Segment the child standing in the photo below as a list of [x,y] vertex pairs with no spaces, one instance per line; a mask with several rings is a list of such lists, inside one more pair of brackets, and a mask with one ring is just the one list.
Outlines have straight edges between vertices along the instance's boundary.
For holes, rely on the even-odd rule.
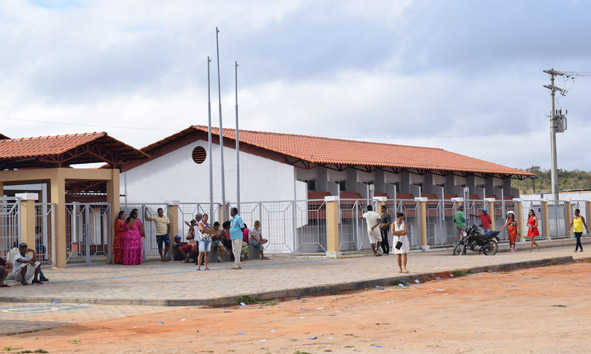
[[539,250],[540,246],[534,241],[535,237],[541,235],[539,234],[538,225],[538,220],[535,214],[534,210],[530,209],[529,211],[528,222],[528,238],[529,236],[531,241],[530,246],[530,252],[533,251],[533,246],[535,245]]
[[569,231],[572,226],[576,239],[576,244],[575,253],[580,248],[581,253],[583,250],[581,240],[583,229],[583,225],[588,233],[589,233],[587,225],[584,217],[580,215],[580,209],[575,209],[574,213],[574,217],[571,222],[569,226]]

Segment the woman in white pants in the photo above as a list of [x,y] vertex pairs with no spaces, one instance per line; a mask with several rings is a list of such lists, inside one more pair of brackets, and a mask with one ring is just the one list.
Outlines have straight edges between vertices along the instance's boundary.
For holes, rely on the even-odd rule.
[[396,214],[396,220],[391,226],[391,230],[393,237],[393,250],[397,257],[399,267],[401,273],[408,273],[408,270],[406,269],[407,259],[407,255],[409,251],[409,245],[407,224],[404,220],[404,214],[400,212]]

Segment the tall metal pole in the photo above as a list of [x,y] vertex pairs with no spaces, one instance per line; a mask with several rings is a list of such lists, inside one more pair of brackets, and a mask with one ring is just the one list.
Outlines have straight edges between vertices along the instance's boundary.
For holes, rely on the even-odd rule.
[[213,216],[214,211],[213,208],[213,166],[212,143],[212,126],[211,105],[210,82],[210,66],[211,60],[209,56],[207,57],[208,79],[208,145],[209,167],[209,215]]
[[[550,125],[551,147],[551,178],[552,192],[554,200],[558,203],[559,197],[558,183],[557,170],[557,158],[556,135],[555,105],[555,90],[551,88],[551,106]],[[551,74],[551,86],[554,87],[555,78],[554,74]]]
[[222,189],[221,187],[222,195],[222,210],[223,218],[227,220],[226,210],[225,187],[224,157],[223,140],[222,108],[221,102],[220,71],[219,48],[219,40],[218,35],[220,31],[216,26],[216,39],[217,61],[217,71],[218,89],[219,111],[219,137],[221,157],[221,181]]
[[551,142],[551,178],[552,192],[554,200],[558,203],[559,197],[558,181],[557,170],[557,154],[556,139],[557,121],[555,107],[555,92],[558,91],[566,95],[566,91],[554,85],[555,81],[555,76],[561,76],[565,73],[552,69],[542,71],[550,75],[551,85],[543,85],[550,90],[551,98],[550,130]]
[[239,126],[238,103],[238,64],[235,60],[235,96],[236,102],[235,106],[236,126],[236,133],[235,131],[236,139],[236,156],[237,166],[236,164],[237,172],[237,206],[240,210],[240,164],[239,151],[240,153],[239,146]]

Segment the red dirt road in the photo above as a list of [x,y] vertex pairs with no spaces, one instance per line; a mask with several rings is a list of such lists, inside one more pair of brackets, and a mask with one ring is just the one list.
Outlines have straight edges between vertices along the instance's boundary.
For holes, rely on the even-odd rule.
[[31,350],[44,349],[51,353],[287,353],[415,353],[419,352],[482,353],[591,353],[591,263],[574,264],[521,270],[505,273],[483,273],[430,282],[405,288],[389,286],[382,290],[374,288],[335,296],[329,295],[282,302],[273,306],[253,305],[228,308],[163,308],[162,312],[78,324],[27,334],[0,337],[0,347],[20,347]]

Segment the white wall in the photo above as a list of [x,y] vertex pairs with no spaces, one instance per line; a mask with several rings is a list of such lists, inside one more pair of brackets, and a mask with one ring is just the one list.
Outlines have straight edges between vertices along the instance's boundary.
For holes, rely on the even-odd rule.
[[341,171],[337,171],[329,169],[328,172],[328,180],[333,182],[336,181],[342,181],[347,180],[348,176],[348,172],[347,170]]
[[[207,141],[197,141],[121,174],[121,193],[127,193],[129,202],[162,202],[176,200],[183,202],[209,202],[209,155],[202,164],[196,164],[192,158],[192,151],[197,146],[202,146],[207,150]],[[241,202],[281,200],[294,200],[294,180],[295,176],[294,167],[289,165],[246,153],[240,152]],[[236,202],[236,150],[224,146],[224,153],[226,196],[226,201]],[[214,202],[221,202],[221,173],[220,146],[213,144],[213,157]]]

